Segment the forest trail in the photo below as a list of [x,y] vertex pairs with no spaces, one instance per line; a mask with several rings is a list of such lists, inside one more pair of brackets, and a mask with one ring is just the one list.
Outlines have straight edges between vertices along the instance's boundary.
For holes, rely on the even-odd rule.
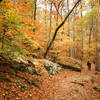
[[44,91],[42,95],[41,96],[40,100],[100,100],[100,93],[94,90],[93,87],[95,83],[91,81],[96,77],[94,73],[95,72],[94,70],[94,66],[92,63],[92,67],[91,71],[88,71],[86,64],[84,64],[84,70],[80,73],[81,72],[76,72],[68,70],[63,70],[60,74],[53,76],[52,77],[49,81],[47,80],[43,81],[43,86],[42,84],[41,88],[42,86],[41,91]]
[[[100,23],[99,25],[100,19],[100,0],[0,0],[0,100],[100,100]],[[94,66],[92,63],[92,67],[91,71],[88,70],[86,62],[89,60],[88,65],[90,65],[89,62],[96,64]],[[84,67],[81,72],[81,64]]]

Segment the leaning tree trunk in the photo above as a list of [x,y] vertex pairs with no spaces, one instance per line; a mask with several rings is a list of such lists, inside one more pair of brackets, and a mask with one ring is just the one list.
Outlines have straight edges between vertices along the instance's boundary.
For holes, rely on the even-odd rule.
[[57,33],[62,26],[63,26],[70,15],[73,11],[76,6],[78,5],[81,0],[78,0],[72,9],[65,18],[62,22],[56,29],[54,33],[54,35],[49,45],[46,50],[45,55],[44,53],[44,57],[45,59],[50,48],[56,37]]

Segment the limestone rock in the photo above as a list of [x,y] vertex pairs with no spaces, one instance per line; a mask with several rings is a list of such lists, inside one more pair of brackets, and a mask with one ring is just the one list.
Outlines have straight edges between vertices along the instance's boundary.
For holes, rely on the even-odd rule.
[[54,75],[60,72],[62,68],[59,64],[54,63],[48,60],[45,60],[44,62],[44,66],[50,74]]

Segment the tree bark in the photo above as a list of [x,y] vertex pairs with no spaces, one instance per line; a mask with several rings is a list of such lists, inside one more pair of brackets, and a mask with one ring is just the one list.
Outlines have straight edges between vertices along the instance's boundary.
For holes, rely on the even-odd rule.
[[[34,24],[35,26],[36,17],[37,5],[37,0],[34,0],[34,17],[33,15],[34,19]],[[36,30],[36,28],[34,28],[33,31],[34,33]]]
[[37,0],[35,0],[34,3],[34,22],[36,20],[36,16],[37,4]]
[[62,26],[63,26],[70,15],[73,11],[76,6],[78,5],[81,0],[78,0],[74,6],[68,14],[68,16],[67,14],[65,18],[60,25],[55,29],[54,35],[49,45],[46,50],[45,55],[44,53],[44,57],[45,59],[47,55],[50,48],[56,37],[57,33]]

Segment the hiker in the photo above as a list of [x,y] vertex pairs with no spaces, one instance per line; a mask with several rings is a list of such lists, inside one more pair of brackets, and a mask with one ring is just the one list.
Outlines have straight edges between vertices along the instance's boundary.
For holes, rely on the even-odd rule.
[[87,62],[88,70],[91,70],[91,63],[89,61]]

